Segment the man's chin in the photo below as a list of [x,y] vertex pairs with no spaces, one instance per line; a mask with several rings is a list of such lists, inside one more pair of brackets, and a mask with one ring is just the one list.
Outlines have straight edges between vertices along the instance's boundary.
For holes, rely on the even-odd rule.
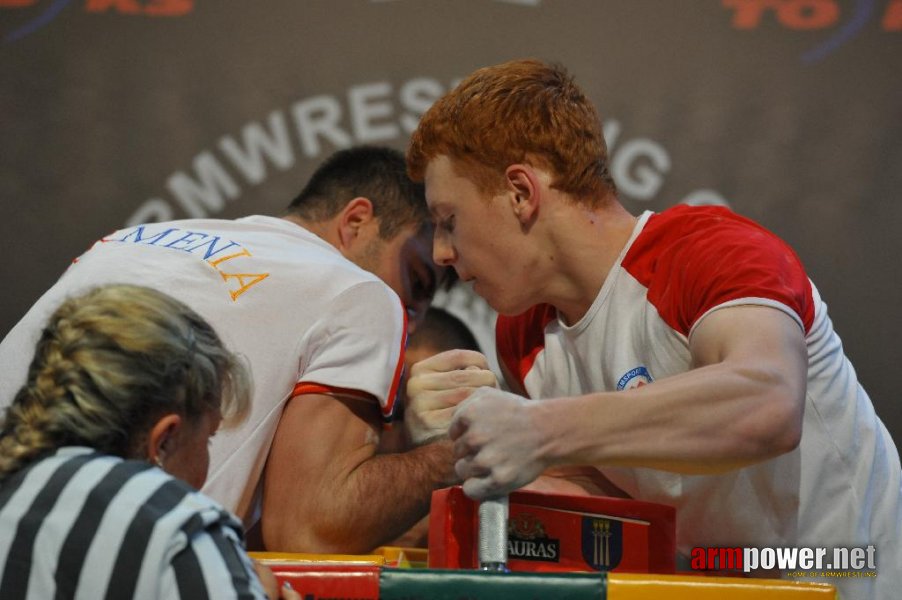
[[483,298],[492,309],[499,314],[507,316],[514,316],[522,313],[531,308],[531,304],[525,306],[511,298],[506,296],[502,293],[494,292],[485,288],[485,286],[480,286],[479,281],[473,281],[473,292]]
[[493,296],[487,292],[484,285],[481,285],[481,282],[474,278],[471,278],[465,281],[465,282],[473,292],[484,300],[495,310],[497,310],[492,300]]

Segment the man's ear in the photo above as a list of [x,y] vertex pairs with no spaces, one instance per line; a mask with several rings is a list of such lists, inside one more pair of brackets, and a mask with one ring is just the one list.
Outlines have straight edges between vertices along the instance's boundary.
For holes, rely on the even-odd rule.
[[174,450],[175,438],[182,426],[183,420],[180,415],[174,413],[170,413],[161,417],[152,427],[147,437],[146,457],[149,462],[163,468],[168,454]]
[[531,222],[537,214],[539,201],[541,196],[541,189],[538,177],[534,170],[530,165],[519,163],[508,166],[505,171],[505,175],[512,208],[520,223],[525,225]]
[[360,237],[362,230],[375,224],[375,216],[372,202],[366,197],[356,197],[347,203],[339,215],[338,227],[340,250],[350,249]]

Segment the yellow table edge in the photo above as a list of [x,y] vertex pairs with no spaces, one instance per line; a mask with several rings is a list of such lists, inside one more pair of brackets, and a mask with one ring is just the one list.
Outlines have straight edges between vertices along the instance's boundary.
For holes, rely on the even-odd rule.
[[759,579],[698,576],[609,573],[607,585],[607,600],[648,600],[658,598],[666,598],[670,600],[711,600],[725,598],[732,600],[749,600],[763,598],[769,600],[802,600],[810,598],[825,600],[837,598],[835,587],[830,584],[814,582],[794,581],[775,579]]

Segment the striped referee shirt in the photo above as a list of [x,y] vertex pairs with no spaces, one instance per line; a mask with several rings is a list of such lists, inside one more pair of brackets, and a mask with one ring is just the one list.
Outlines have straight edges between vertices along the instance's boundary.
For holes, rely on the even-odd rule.
[[223,508],[182,481],[144,462],[102,455],[87,447],[65,447],[15,473],[0,485],[0,599],[80,599],[91,600],[129,598],[144,599],[267,598],[242,547],[241,524]]

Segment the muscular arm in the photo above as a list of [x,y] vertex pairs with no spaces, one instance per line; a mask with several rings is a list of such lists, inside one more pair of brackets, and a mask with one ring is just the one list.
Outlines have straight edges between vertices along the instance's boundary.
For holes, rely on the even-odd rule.
[[[566,462],[649,467],[686,473],[721,472],[771,458],[794,449],[800,440],[806,386],[807,356],[803,334],[795,321],[779,310],[765,307],[742,306],[717,310],[700,323],[689,342],[693,364],[690,371],[634,390],[561,399],[558,408],[547,416],[560,428],[552,451],[567,457]],[[581,417],[593,427],[578,427]],[[598,430],[593,444],[590,431]]]
[[[637,389],[521,403],[521,409],[502,409],[487,390],[479,390],[460,408],[451,429],[457,456],[463,458],[458,465],[458,474],[469,479],[467,492],[477,496],[525,484],[548,466],[584,464],[648,467],[684,473],[717,473],[762,461],[796,448],[800,437],[806,387],[807,356],[803,334],[795,321],[781,311],[767,307],[743,306],[720,309],[705,317],[691,337],[692,369]],[[499,422],[492,423],[492,414],[517,414],[517,423],[508,418],[503,432]]]
[[432,490],[458,482],[453,474],[450,441],[440,441],[403,453],[377,455],[381,422],[376,402],[320,394],[306,394],[292,399],[284,410],[265,469],[262,523],[264,544],[268,550],[307,552],[363,553],[399,535],[428,512]]

